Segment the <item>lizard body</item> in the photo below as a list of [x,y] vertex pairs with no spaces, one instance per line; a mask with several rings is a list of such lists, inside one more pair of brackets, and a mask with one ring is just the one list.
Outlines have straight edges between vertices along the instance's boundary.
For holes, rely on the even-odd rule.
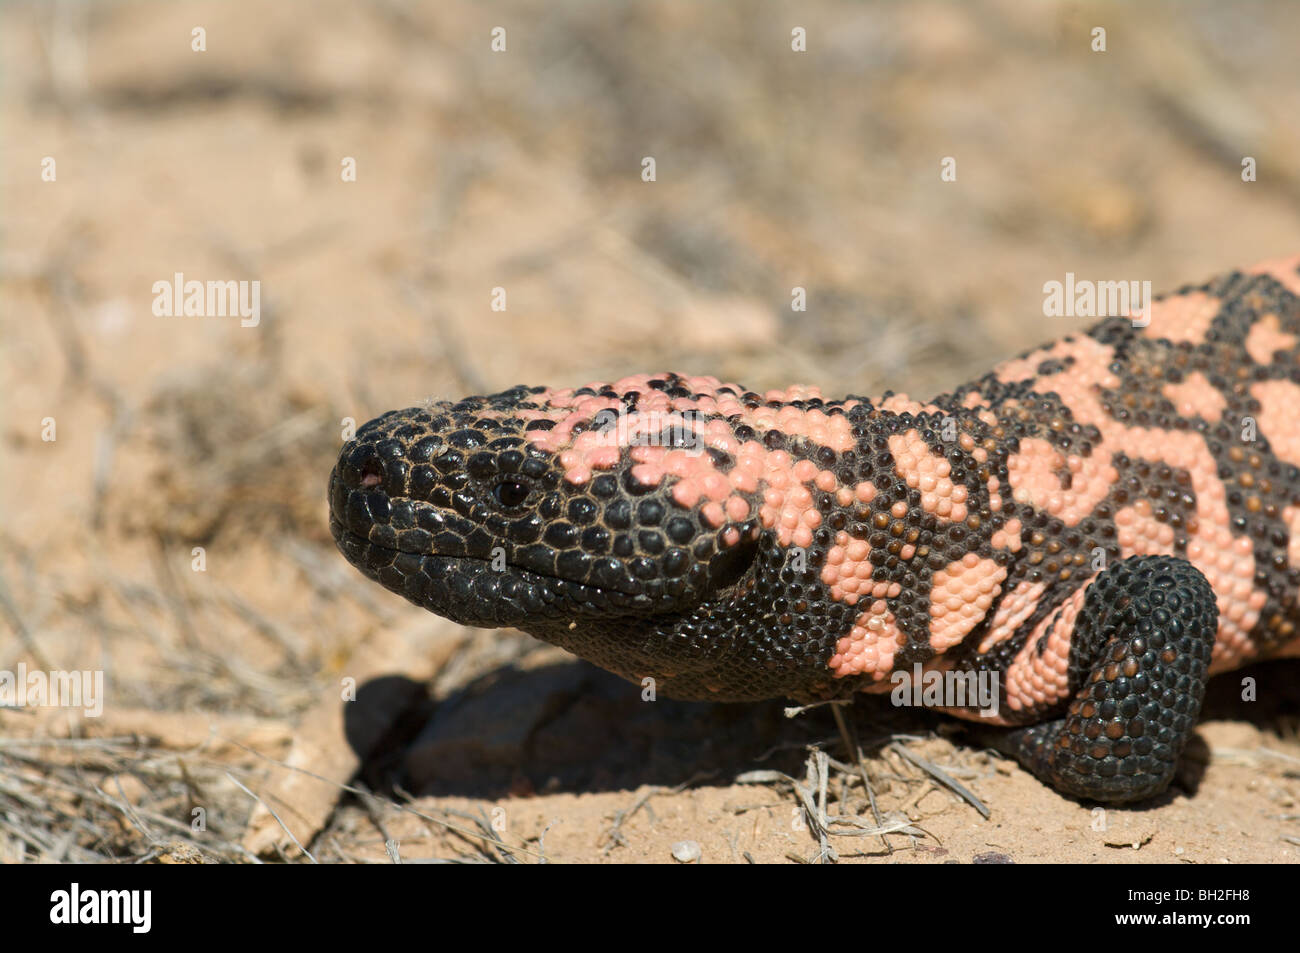
[[573,389],[529,387],[387,413],[366,424],[343,448],[330,481],[331,530],[342,553],[364,573],[417,604],[469,625],[516,626],[636,682],[649,678],[669,697],[731,701],[784,697],[808,701],[893,690],[897,672],[991,674],[997,678],[996,718],[982,717],[972,703],[944,705],[957,716],[1005,726],[1000,746],[1048,782],[1075,796],[1127,802],[1163,791],[1197,719],[1207,677],[1257,659],[1300,653],[1300,256],[1232,273],[1156,300],[1143,322],[1118,316],[1001,364],[988,375],[925,403],[898,394],[826,400],[811,386],[759,394],[712,378],[650,373]]

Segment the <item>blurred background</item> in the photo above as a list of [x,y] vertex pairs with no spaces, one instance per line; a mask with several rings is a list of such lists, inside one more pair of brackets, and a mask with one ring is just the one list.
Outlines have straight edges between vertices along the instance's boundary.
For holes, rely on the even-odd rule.
[[[278,750],[377,633],[425,631],[435,620],[364,580],[332,550],[323,491],[347,417],[359,423],[392,408],[528,383],[566,386],[662,369],[712,374],[756,388],[815,383],[829,396],[901,390],[924,399],[1085,321],[1042,317],[1043,283],[1065,276],[1150,280],[1158,292],[1300,248],[1300,6],[1269,3],[776,3],[255,0],[54,2],[0,6],[0,668],[104,669],[119,712],[225,713],[281,726]],[[260,281],[261,319],[156,316],[153,285],[180,272],[189,280]],[[444,690],[536,650],[524,636],[458,632],[438,674]],[[143,784],[139,759],[105,748],[96,769],[142,787],[131,801],[187,816],[174,774]],[[47,776],[74,763],[52,749],[10,771]],[[0,736],[57,729],[0,711]],[[232,841],[247,818],[247,805],[224,820]],[[236,750],[228,760],[255,774],[258,760]],[[1242,158],[1255,159],[1258,181],[1242,182]],[[807,311],[791,310],[793,288],[806,288]],[[85,808],[52,806],[48,825]],[[944,158],[955,159],[956,181],[940,181]],[[502,783],[540,785],[506,770]]]

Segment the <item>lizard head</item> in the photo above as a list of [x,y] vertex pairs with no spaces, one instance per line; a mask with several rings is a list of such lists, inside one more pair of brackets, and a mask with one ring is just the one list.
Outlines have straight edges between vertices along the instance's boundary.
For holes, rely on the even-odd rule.
[[[628,412],[640,398],[597,385],[572,392],[520,387],[497,394],[389,412],[364,425],[342,450],[330,482],[331,524],[338,547],[363,572],[421,606],[464,623],[482,626],[566,624],[579,615],[679,613],[734,583],[753,556],[759,521],[751,499],[733,501],[714,484],[732,462],[725,452],[704,444],[710,427],[702,415],[659,408]],[[665,386],[664,396],[683,389],[671,375],[645,380]]]
[[799,671],[818,684],[831,682],[827,660],[857,614],[850,603],[830,598],[820,568],[837,535],[823,520],[858,480],[851,453],[870,405],[856,398],[826,404],[814,390],[799,388],[763,395],[710,378],[660,374],[564,390],[520,386],[500,393],[389,412],[365,424],[342,449],[328,485],[332,533],[341,552],[363,573],[416,604],[467,625],[517,627],[630,679],[656,678],[667,695],[690,698],[749,698],[791,694]]

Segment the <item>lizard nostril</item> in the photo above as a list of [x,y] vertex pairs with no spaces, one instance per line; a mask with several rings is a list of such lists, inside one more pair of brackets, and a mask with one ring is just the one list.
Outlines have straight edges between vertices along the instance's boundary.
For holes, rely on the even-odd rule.
[[361,474],[360,487],[368,489],[377,486],[383,482],[384,474],[382,463],[376,457],[371,457],[361,466]]

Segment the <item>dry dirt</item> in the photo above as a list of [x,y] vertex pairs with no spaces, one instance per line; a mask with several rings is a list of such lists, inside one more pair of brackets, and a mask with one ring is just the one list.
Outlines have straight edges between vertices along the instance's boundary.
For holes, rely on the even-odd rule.
[[[395,407],[526,383],[577,384],[655,368],[714,374],[758,389],[805,381],[829,393],[938,392],[1081,322],[1042,318],[1042,283],[1065,275],[1149,279],[1161,290],[1300,249],[1300,65],[1294,55],[1300,8],[1279,4],[860,3],[750,4],[519,2],[128,2],[6,3],[0,10],[0,395],[0,670],[103,670],[106,702],[98,719],[66,709],[0,709],[0,861],[125,859],[343,861],[671,862],[697,845],[700,862],[991,862],[1294,862],[1300,849],[1300,664],[1256,666],[1257,702],[1241,701],[1241,672],[1216,681],[1197,738],[1169,795],[1140,809],[1099,811],[1066,799],[971,742],[952,721],[863,699],[844,714],[864,756],[853,764],[829,709],[786,718],[782,707],[644,703],[635,689],[518,633],[470,631],[439,620],[364,580],[331,547],[324,485],[346,425]],[[261,319],[156,316],[153,286],[179,272],[198,280],[259,280]],[[832,835],[809,829],[799,792],[818,802],[823,779]],[[915,763],[936,764],[987,808],[988,817]],[[940,182],[940,160],[955,157],[957,181]],[[807,288],[807,312],[790,310],[793,287]],[[807,29],[807,52],[791,51],[792,28]],[[1258,181],[1242,182],[1242,157],[1257,160]],[[1106,29],[1107,51],[1090,50],[1093,28]],[[506,289],[507,310],[491,310],[493,288]]]

